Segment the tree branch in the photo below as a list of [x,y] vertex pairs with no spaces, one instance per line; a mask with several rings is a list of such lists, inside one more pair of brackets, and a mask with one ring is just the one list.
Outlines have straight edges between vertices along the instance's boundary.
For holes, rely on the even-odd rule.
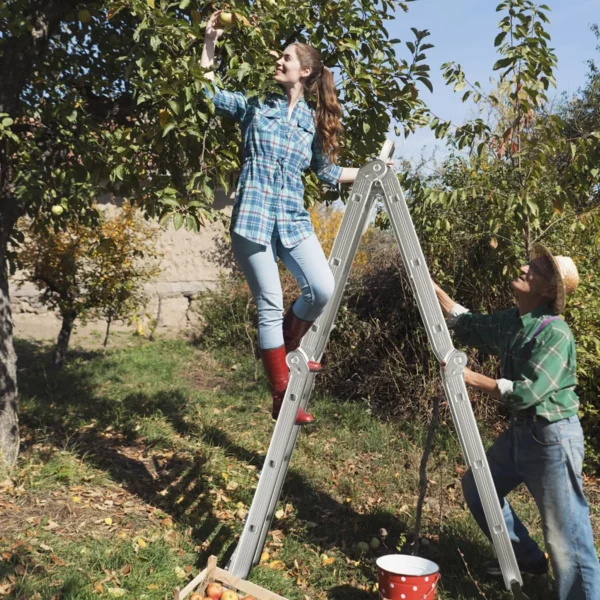
[[78,2],[74,0],[31,0],[29,4],[29,10],[23,15],[31,28],[24,28],[21,34],[3,39],[0,44],[0,80],[3,84],[0,88],[0,112],[12,114],[16,107],[23,89],[34,71],[33,65],[37,63],[46,51],[50,39],[59,26],[65,15],[77,6]]

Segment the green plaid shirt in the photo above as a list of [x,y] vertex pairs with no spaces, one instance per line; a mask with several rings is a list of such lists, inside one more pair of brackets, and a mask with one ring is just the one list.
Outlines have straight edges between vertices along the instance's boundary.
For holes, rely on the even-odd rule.
[[553,422],[578,414],[579,400],[575,392],[576,380],[576,349],[572,333],[568,325],[561,319],[553,320],[537,335],[532,346],[529,342],[542,321],[553,314],[548,306],[544,306],[520,317],[517,307],[490,315],[475,314],[468,312],[459,316],[453,329],[457,337],[463,343],[500,357],[502,377],[513,383],[513,391],[503,395],[504,400],[514,414],[534,414]]

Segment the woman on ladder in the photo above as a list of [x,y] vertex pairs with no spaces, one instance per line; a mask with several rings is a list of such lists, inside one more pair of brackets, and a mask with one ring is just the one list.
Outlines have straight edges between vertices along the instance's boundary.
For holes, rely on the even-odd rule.
[[[303,171],[310,167],[322,181],[332,186],[354,182],[359,169],[338,167],[335,163],[338,155],[342,113],[331,72],[323,63],[317,50],[307,44],[295,43],[287,47],[276,63],[274,78],[283,90],[283,95],[269,94],[264,102],[254,97],[249,99],[242,93],[217,89],[211,97],[215,107],[240,121],[243,135],[243,160],[231,222],[232,247],[236,259],[245,275],[258,309],[258,341],[264,369],[273,396],[272,417],[277,420],[289,380],[286,354],[299,346],[301,339],[324,309],[334,290],[334,280],[326,258],[314,232],[309,215],[304,206]],[[283,316],[283,298],[277,263],[278,256],[298,281],[302,294]],[[214,61],[215,43],[225,30],[218,26],[220,10],[209,18],[200,66],[211,69]],[[301,425],[314,422],[313,416],[299,407],[295,423]],[[309,108],[304,95],[315,95],[316,110]],[[321,368],[317,362],[308,366],[315,371]],[[214,72],[207,72],[206,77],[214,80]]]

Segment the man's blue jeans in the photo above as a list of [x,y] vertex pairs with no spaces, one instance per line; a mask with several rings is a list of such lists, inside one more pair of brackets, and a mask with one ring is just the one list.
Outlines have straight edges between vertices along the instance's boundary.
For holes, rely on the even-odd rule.
[[278,256],[296,279],[302,293],[293,306],[293,313],[300,319],[311,322],[316,320],[322,312],[334,292],[334,278],[318,239],[314,234],[293,248],[287,248],[282,245],[275,227],[270,247],[263,246],[232,232],[232,246],[235,257],[246,277],[258,310],[258,328],[259,348],[264,349],[278,348],[284,344],[282,327],[283,317],[283,296],[277,261]]
[[[600,600],[600,567],[595,549],[588,507],[582,485],[582,468],[584,453],[584,438],[578,416],[552,423],[540,417],[513,418],[509,428],[496,441],[486,453],[518,562],[529,562],[541,558],[542,552],[505,498],[507,494],[523,482],[533,496],[540,512],[546,549],[551,559],[559,600]],[[489,532],[472,473],[468,471],[463,480],[463,489],[466,501],[475,519],[488,538]]]

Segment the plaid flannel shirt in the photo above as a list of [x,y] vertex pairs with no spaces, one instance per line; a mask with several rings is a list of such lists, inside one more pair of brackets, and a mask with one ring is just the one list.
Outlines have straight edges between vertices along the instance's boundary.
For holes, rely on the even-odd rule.
[[579,400],[575,392],[576,380],[576,347],[570,327],[561,319],[551,321],[536,337],[531,345],[530,340],[544,319],[553,314],[548,306],[544,306],[520,317],[517,307],[490,315],[475,314],[468,312],[459,316],[454,327],[455,334],[461,342],[500,357],[502,377],[513,382],[513,390],[503,395],[503,399],[514,414],[534,414],[553,422],[578,414]]
[[270,246],[273,232],[276,226],[282,244],[289,248],[294,247],[314,233],[309,213],[304,206],[304,188],[301,174],[310,167],[322,181],[331,186],[336,186],[343,168],[331,163],[322,152],[316,131],[313,111],[303,98],[295,106],[288,121],[288,102],[285,96],[270,94],[263,103],[257,97],[247,98],[244,93],[224,91],[217,88],[214,94],[208,94],[217,109],[230,115],[241,123],[243,142],[243,161],[232,215],[231,230],[241,236],[264,246]]

